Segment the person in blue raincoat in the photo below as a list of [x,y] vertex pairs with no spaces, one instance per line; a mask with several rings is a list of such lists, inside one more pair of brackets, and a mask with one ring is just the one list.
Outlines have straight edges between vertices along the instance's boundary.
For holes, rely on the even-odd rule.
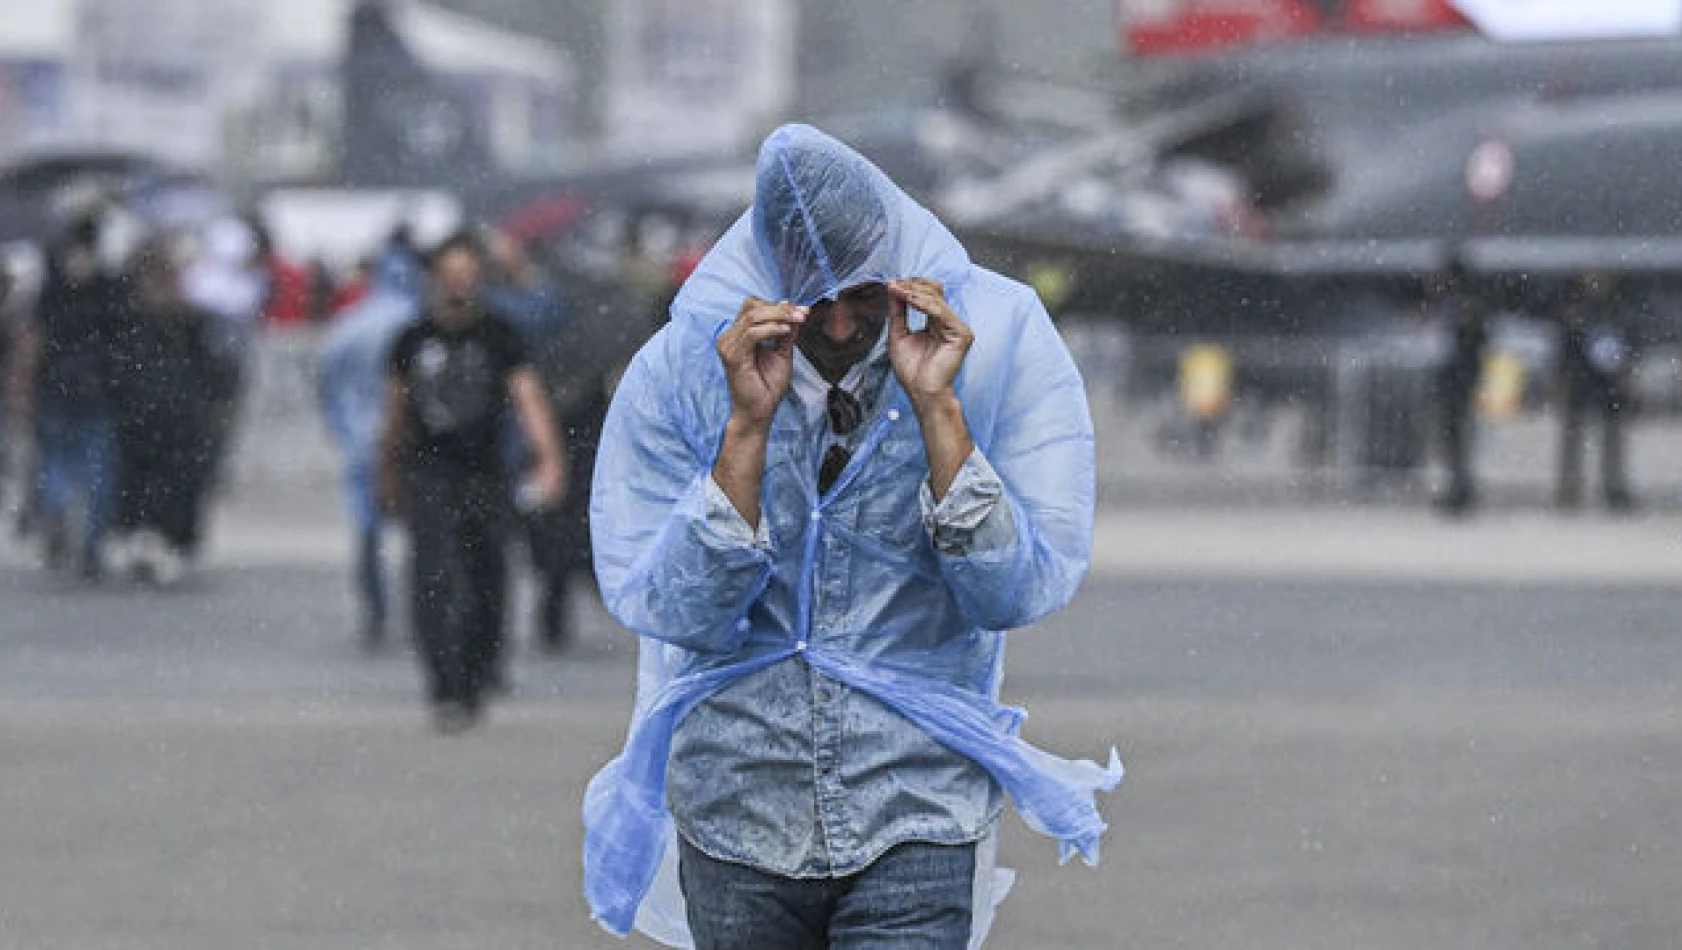
[[978,946],[1010,876],[992,865],[998,818],[1006,797],[1032,827],[1095,863],[1104,826],[1094,796],[1120,782],[1120,762],[1063,761],[1020,739],[1021,712],[998,703],[1006,631],[1030,625],[1069,602],[1088,568],[1094,508],[1094,438],[1082,380],[1039,300],[1029,288],[972,264],[956,238],[860,155],[814,128],[794,124],[775,131],[760,149],[754,203],[702,262],[674,300],[670,321],[633,359],[610,408],[593,483],[591,518],[598,578],[609,611],[640,638],[638,691],[626,746],[592,781],[585,798],[585,892],[596,920],[615,934],[637,928],[669,945],[707,948],[860,946],[892,936],[900,947]]
[[361,614],[359,635],[364,649],[375,650],[384,643],[388,616],[388,600],[382,552],[384,522],[378,497],[377,456],[384,411],[387,357],[393,338],[419,317],[421,288],[418,271],[401,257],[388,254],[378,260],[369,294],[337,318],[319,353],[317,397],[324,420],[344,459],[344,490],[356,537],[355,580]]

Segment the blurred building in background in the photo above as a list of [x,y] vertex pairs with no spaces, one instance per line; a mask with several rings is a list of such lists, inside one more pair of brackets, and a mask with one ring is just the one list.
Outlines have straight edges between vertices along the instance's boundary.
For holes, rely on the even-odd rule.
[[[331,181],[344,119],[341,70],[355,0],[293,0],[283,5],[251,0],[42,0],[0,7],[0,163],[47,151],[100,149],[145,154],[178,166],[206,170],[236,182]],[[564,49],[443,8],[415,2],[389,3],[391,24],[421,61],[470,100],[495,163],[512,174],[554,168],[578,137],[572,123],[579,81]]]
[[[532,174],[556,168],[577,138],[574,122],[579,86],[577,74],[565,51],[554,45],[432,4],[395,3],[386,5],[388,22],[397,39],[432,76],[465,102],[466,111],[496,168],[509,174]],[[346,119],[346,58],[356,0],[292,0],[271,14],[267,80],[256,97],[232,117],[232,157],[243,163],[246,180],[331,180]],[[413,118],[422,135],[440,131],[424,127],[433,118],[423,114]]]
[[[1030,4],[998,0],[632,0],[438,0],[444,5],[553,42],[568,51],[583,78],[581,116],[588,132],[619,139],[664,107],[649,108],[646,93],[664,86],[682,99],[695,90],[672,87],[698,70],[715,98],[721,86],[752,81],[765,84],[762,92],[741,89],[741,108],[771,113],[762,123],[789,115],[810,116],[922,104],[941,96],[956,62],[977,59],[1019,77],[1084,86],[1109,77],[1116,69],[1117,0],[1075,0]],[[656,51],[676,59],[669,67],[650,55]]]
[[[1087,0],[1029,7],[996,0],[860,0],[845,5],[806,0],[391,0],[380,5],[407,49],[461,98],[498,171],[516,175],[543,174],[601,159],[736,150],[782,119],[926,104],[954,92],[967,69],[987,68],[1021,78],[1090,84],[1116,64],[1114,0]],[[0,164],[49,151],[100,149],[139,153],[238,184],[333,183],[346,116],[344,63],[355,0],[43,0],[0,5]],[[436,125],[417,134],[446,135]]]

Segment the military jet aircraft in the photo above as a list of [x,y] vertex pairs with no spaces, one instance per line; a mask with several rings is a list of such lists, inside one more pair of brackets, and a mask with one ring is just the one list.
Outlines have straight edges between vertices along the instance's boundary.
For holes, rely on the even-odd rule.
[[[1132,94],[1131,127],[1106,133],[1159,161],[1189,156],[1232,170],[1245,181],[1265,224],[1244,234],[1150,235],[1108,233],[1074,216],[1022,214],[1022,206],[1055,207],[1072,176],[1067,168],[1041,181],[1041,191],[996,215],[978,214],[962,223],[984,260],[1018,271],[1064,270],[1065,310],[1111,315],[1148,332],[1206,335],[1342,334],[1370,328],[1351,301],[1379,298],[1416,303],[1423,278],[1458,254],[1509,304],[1538,303],[1556,281],[1590,270],[1615,274],[1660,335],[1682,336],[1682,326],[1667,325],[1651,294],[1682,286],[1682,198],[1673,186],[1672,157],[1682,144],[1682,37],[1507,44],[1468,32],[1423,36],[1323,36],[1152,66]],[[1141,148],[1129,130],[1161,133]]]

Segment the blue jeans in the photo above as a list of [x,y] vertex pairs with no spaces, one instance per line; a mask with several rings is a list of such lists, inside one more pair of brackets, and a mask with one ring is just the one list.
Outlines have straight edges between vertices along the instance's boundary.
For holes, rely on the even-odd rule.
[[62,525],[69,512],[74,493],[80,489],[86,501],[80,557],[84,566],[97,565],[106,528],[110,520],[115,494],[116,443],[113,425],[106,415],[75,413],[58,407],[41,406],[37,418],[39,457],[37,471],[37,494],[38,514],[44,523]]
[[966,950],[972,923],[975,846],[908,842],[891,848],[863,871],[849,877],[809,879],[785,878],[709,857],[680,838],[680,881],[697,950],[931,950]]
[[373,633],[383,626],[387,615],[387,600],[383,553],[384,518],[377,496],[376,464],[369,459],[358,459],[348,463],[344,478],[344,487],[356,535],[355,581],[364,621],[374,626]]

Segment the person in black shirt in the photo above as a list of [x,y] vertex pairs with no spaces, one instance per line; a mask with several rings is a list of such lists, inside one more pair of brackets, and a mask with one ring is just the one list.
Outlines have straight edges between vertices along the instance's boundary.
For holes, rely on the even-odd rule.
[[389,359],[386,412],[381,444],[380,489],[387,510],[406,519],[411,536],[413,619],[438,727],[450,733],[475,724],[498,667],[506,596],[505,535],[512,521],[503,441],[511,409],[532,448],[536,463],[520,484],[525,506],[547,508],[558,502],[565,488],[562,452],[546,398],[515,329],[485,310],[480,299],[484,253],[470,234],[447,239],[432,255],[431,272],[434,298],[424,319],[404,331],[394,342]]
[[1465,515],[1476,505],[1477,497],[1472,460],[1472,435],[1476,394],[1489,337],[1488,307],[1468,291],[1466,265],[1456,255],[1432,287],[1431,300],[1445,326],[1451,346],[1435,376],[1439,428],[1438,433],[1449,475],[1447,490],[1435,501],[1439,510],[1449,516]]
[[153,239],[141,247],[129,272],[130,291],[116,349],[117,359],[111,382],[117,438],[121,458],[114,549],[122,551],[129,570],[136,578],[168,586],[178,581],[200,546],[203,503],[211,473],[216,401],[231,370],[213,351],[209,335],[214,318],[182,297],[179,269],[166,239]]
[[75,565],[84,578],[95,579],[103,573],[103,540],[114,499],[115,445],[110,387],[118,295],[114,281],[101,270],[97,249],[99,230],[94,219],[78,221],[48,255],[46,276],[32,320],[26,325],[19,358],[30,385],[23,387],[25,404],[18,415],[32,420],[37,443],[35,503],[44,543],[44,560],[50,568],[65,567],[71,554],[69,528],[71,512],[81,501],[82,523]]
[[14,385],[11,380],[13,331],[11,319],[15,280],[5,258],[0,255],[0,502],[4,501],[9,465],[7,434],[6,424]]

